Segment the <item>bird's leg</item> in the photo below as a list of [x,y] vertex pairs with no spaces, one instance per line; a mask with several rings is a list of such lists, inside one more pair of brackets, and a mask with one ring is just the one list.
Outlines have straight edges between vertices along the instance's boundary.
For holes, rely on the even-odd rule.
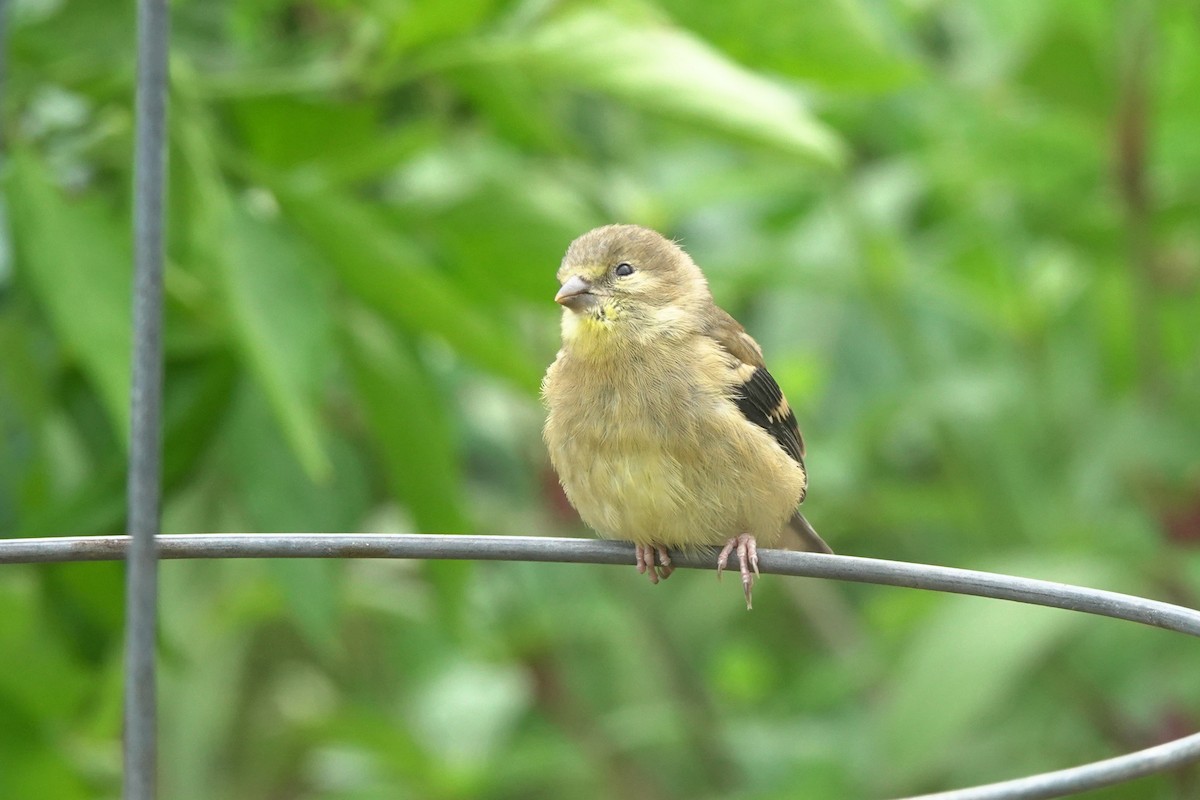
[[748,610],[752,609],[752,589],[755,576],[760,575],[759,571],[756,541],[754,536],[750,534],[741,534],[728,540],[718,555],[717,564],[717,574],[719,579],[727,563],[730,553],[736,551],[740,564],[740,573]]
[[[675,571],[666,548],[661,546],[646,546],[639,544],[635,544],[635,562],[639,574],[647,573],[652,584],[658,584],[660,577],[665,580]],[[655,567],[655,556],[656,552],[661,566]]]

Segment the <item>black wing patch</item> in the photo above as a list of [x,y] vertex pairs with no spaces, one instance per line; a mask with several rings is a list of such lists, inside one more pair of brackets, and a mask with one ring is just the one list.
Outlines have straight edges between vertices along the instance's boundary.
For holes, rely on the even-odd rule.
[[747,381],[734,387],[733,398],[742,414],[750,421],[766,430],[793,459],[803,466],[804,445],[795,417],[775,380],[764,367],[756,367]]

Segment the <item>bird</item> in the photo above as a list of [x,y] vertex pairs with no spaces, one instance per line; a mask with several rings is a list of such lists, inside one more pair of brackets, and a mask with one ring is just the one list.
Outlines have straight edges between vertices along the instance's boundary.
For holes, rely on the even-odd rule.
[[648,227],[614,223],[585,232],[569,245],[557,273],[559,288],[554,300],[562,307],[561,347],[542,380],[541,395],[547,412],[542,436],[564,492],[584,522],[603,538],[634,542],[636,569],[656,584],[674,571],[669,549],[717,549],[717,578],[736,553],[747,609],[752,608],[752,588],[759,573],[757,548],[791,543],[813,552],[834,552],[798,510],[808,487],[804,442],[789,404],[765,364],[760,346],[731,315],[716,305],[703,272],[680,245]]

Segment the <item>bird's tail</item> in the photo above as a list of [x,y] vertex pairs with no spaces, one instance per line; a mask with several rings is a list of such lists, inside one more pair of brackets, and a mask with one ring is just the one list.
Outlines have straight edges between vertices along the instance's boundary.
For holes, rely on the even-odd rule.
[[789,520],[787,524],[788,529],[793,532],[800,541],[800,547],[807,551],[833,554],[833,550],[814,529],[800,512],[796,511]]

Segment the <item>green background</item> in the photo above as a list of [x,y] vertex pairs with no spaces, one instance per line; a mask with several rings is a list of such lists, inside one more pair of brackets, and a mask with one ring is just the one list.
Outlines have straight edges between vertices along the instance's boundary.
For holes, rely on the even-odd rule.
[[[558,346],[555,270],[568,241],[596,224],[637,221],[679,238],[708,273],[715,295],[759,340],[805,431],[812,481],[805,513],[840,553],[1014,572],[1200,606],[1200,14],[1196,2],[857,0],[568,3],[537,0],[177,0],[172,9],[164,531],[351,531],[587,535],[561,497],[541,444],[538,381]],[[165,798],[879,798],[1003,779],[1125,752],[1200,728],[1200,656],[1183,637],[1108,620],[984,600],[766,576],[747,614],[736,582],[686,570],[656,588],[629,568],[521,564],[263,561],[163,563],[161,574],[161,782]],[[0,235],[0,536],[122,532],[129,373],[133,3],[20,0],[10,8]],[[0,797],[112,798],[119,794],[122,570],[118,564],[0,567]],[[1093,793],[1088,798],[1196,798],[1200,774],[1196,770]]]

